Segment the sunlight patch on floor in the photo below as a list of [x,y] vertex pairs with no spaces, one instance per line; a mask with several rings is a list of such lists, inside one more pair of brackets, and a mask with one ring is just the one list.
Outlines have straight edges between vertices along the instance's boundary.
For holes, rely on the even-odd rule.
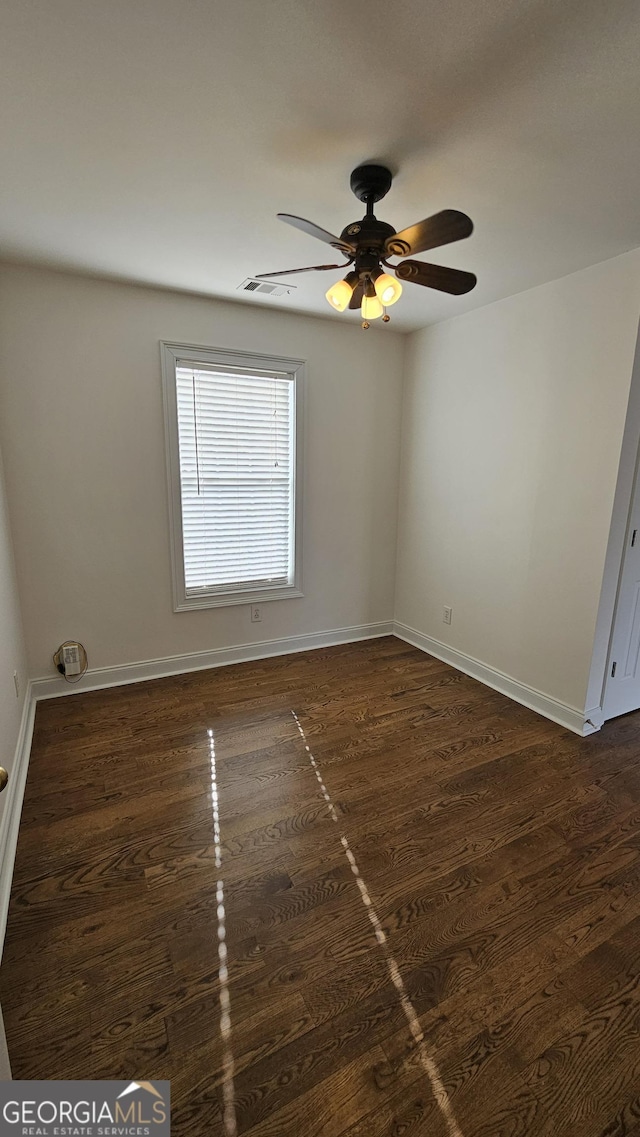
[[[375,934],[376,940],[384,954],[391,980],[397,991],[400,1004],[407,1020],[410,1032],[417,1046],[420,1061],[429,1079],[434,1098],[447,1124],[451,1137],[464,1137],[454,1115],[449,1096],[443,1083],[436,1063],[427,1050],[417,1013],[409,997],[397,963],[390,951],[388,941],[345,833],[340,833],[340,840],[353,873]],[[339,819],[321,772],[308,743],[305,733],[296,713],[292,709],[291,713],[295,721],[327,806],[329,814],[334,822],[339,824]]]
[[223,1124],[227,1137],[236,1137],[237,1129],[235,1106],[234,1073],[234,1060],[231,1039],[231,1014],[225,920],[224,887],[222,876],[222,851],[214,732],[209,728],[208,733],[210,754],[215,865],[218,873],[216,893],[217,919],[218,961],[220,1020],[219,1026],[222,1046]]

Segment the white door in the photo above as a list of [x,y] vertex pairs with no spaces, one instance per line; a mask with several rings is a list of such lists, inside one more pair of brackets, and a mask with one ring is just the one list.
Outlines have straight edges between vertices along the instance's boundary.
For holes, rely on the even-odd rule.
[[603,712],[605,720],[640,708],[640,462],[637,468],[629,525],[627,533],[613,627],[603,706]]

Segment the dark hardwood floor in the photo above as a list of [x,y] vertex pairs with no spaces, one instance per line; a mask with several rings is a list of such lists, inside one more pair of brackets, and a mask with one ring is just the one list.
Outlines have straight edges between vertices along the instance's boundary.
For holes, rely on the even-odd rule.
[[[40,703],[22,821],[0,988],[14,1078],[171,1078],[174,1134],[249,1134],[253,1137],[530,1137],[620,1137],[640,1134],[640,714],[621,719],[583,740],[392,637]],[[218,943],[227,947],[228,983],[220,984]],[[221,848],[216,847],[212,770],[215,774]]]

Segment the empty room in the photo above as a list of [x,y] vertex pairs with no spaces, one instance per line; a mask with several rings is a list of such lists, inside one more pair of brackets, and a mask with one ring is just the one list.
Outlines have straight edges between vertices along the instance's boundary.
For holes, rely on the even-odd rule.
[[635,0],[396,0],[3,0],[0,24],[0,1136],[45,1137],[640,1137],[640,7]]

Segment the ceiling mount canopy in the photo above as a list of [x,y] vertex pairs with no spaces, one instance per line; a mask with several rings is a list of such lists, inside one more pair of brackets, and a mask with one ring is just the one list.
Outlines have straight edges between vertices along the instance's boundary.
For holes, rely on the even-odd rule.
[[367,206],[363,219],[348,224],[338,238],[307,219],[279,212],[278,218],[333,247],[346,257],[344,264],[327,264],[260,274],[260,279],[311,271],[328,271],[353,266],[347,274],[328,289],[326,299],[336,311],[360,309],[364,328],[369,328],[369,320],[381,318],[387,323],[390,318],[386,310],[400,298],[404,281],[456,295],[467,293],[476,285],[476,277],[472,273],[406,258],[396,264],[389,262],[389,257],[404,258],[469,237],[473,230],[473,223],[467,215],[456,210],[444,210],[399,232],[374,216],[373,205],[387,195],[392,183],[392,173],[386,166],[367,163],[353,170],[350,180],[351,191]]

